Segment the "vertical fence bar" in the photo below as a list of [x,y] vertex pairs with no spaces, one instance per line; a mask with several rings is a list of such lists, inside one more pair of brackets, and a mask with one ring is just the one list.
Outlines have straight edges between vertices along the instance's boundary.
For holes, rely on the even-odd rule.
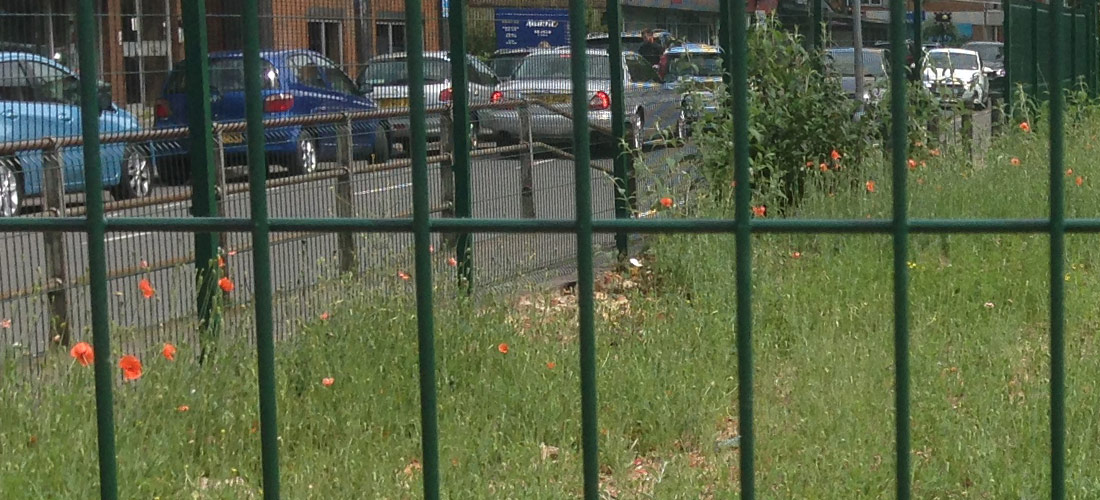
[[824,48],[823,9],[822,5],[825,0],[811,0],[812,10],[812,25],[811,29],[813,46],[815,50],[821,50]]
[[[446,218],[454,218],[454,192],[455,188],[454,184],[453,165],[455,158],[455,141],[453,135],[454,122],[452,113],[445,112],[440,115],[440,154],[445,157],[440,163],[438,171],[443,209],[441,215]],[[448,248],[456,243],[455,233],[443,233],[444,246]],[[467,140],[468,136],[463,136],[462,141]]]
[[921,68],[923,53],[923,35],[922,31],[923,11],[922,0],[913,0],[913,8],[912,12],[913,18],[913,46],[910,51],[914,66],[909,76],[912,81],[919,81],[921,78]]
[[[609,40],[608,53],[610,61],[611,101],[611,125],[613,146],[609,149],[615,152],[613,159],[613,199],[616,220],[630,218],[632,208],[628,194],[628,178],[632,159],[631,152],[624,148],[625,118],[624,88],[625,80],[622,64],[617,61],[622,61],[621,29],[622,25],[620,0],[607,0],[607,19]],[[615,234],[616,248],[619,259],[624,259],[628,255],[629,249],[628,233],[621,232]]]
[[521,143],[526,145],[526,151],[521,154],[520,163],[521,191],[520,208],[521,218],[535,218],[536,216],[533,194],[533,176],[534,152],[533,139],[531,131],[531,122],[530,107],[526,104],[517,108],[520,125]]
[[80,93],[81,97],[84,171],[89,270],[93,344],[97,354],[94,358],[94,371],[100,489],[100,499],[115,500],[118,496],[112,385],[115,379],[112,367],[112,355],[110,343],[106,248],[105,240],[106,224],[105,220],[99,134],[100,112],[98,101],[98,71],[99,63],[96,50],[92,49],[98,42],[93,0],[79,0],[77,15],[77,31],[79,46]]
[[[192,177],[192,215],[196,217],[215,216],[217,203],[214,184],[212,121],[205,1],[201,0],[182,0],[182,10],[185,50],[185,80],[189,134],[189,161]],[[195,233],[196,293],[198,317],[202,328],[213,328],[217,324],[213,298],[216,291],[217,274],[210,269],[210,264],[217,254],[217,239],[212,233]]]
[[[69,300],[67,284],[66,251],[64,232],[44,232],[43,237],[47,283],[47,299],[49,307],[49,336],[58,340],[59,345],[66,346],[70,345],[70,329]],[[64,178],[64,161],[59,148],[54,142],[49,148],[43,151],[44,164],[43,169],[44,190],[43,195],[44,209],[56,217],[66,217]]]
[[891,0],[890,6],[891,14],[890,39],[891,47],[891,150],[893,207],[894,343],[895,382],[896,496],[897,500],[907,500],[911,497],[910,474],[909,386],[910,382],[909,363],[908,244],[907,177],[908,169],[907,164],[908,152],[906,94],[908,85],[904,67],[904,52],[900,49],[905,45],[904,28],[904,0]]
[[1003,35],[1004,65],[1005,75],[1004,98],[1005,102],[1003,118],[1007,116],[1010,121],[1014,115],[1013,109],[1015,97],[1014,95],[1015,91],[1014,78],[1017,78],[1013,69],[1013,64],[1014,51],[1012,50],[1013,6],[1014,0],[1007,0],[1002,4],[1003,20]]
[[[224,134],[220,127],[214,128],[214,145],[215,149],[214,162],[214,171],[216,182],[215,194],[217,211],[218,214],[228,214],[228,196],[227,169]],[[229,234],[221,231],[217,236],[217,247],[219,256],[229,248]],[[222,259],[219,263],[219,273],[224,276],[228,276],[230,272],[228,260]]]
[[[468,87],[468,73],[466,64],[452,64],[452,108],[455,116],[453,133],[455,147],[453,151],[452,166],[454,189],[454,216],[458,218],[468,218],[472,216],[469,149],[465,137],[466,132],[469,128]],[[467,52],[466,37],[466,6],[462,0],[448,3],[450,48],[452,61],[462,60]],[[469,232],[458,233],[455,243],[455,249],[459,281],[468,292],[472,291],[473,262],[472,249],[472,238]]]
[[[577,267],[579,347],[580,355],[584,496],[585,500],[597,500],[599,496],[599,453],[598,449],[596,356],[594,314],[594,287],[590,144],[588,109],[586,30],[570,30],[571,93],[575,174],[575,213],[577,224]],[[582,0],[569,0],[569,17],[571,26],[586,26],[586,2]],[[613,66],[622,62],[612,60],[608,62]]]
[[[353,194],[352,177],[352,170],[354,159],[354,151],[352,125],[351,119],[345,117],[338,130],[338,149],[340,174],[336,180],[335,194],[336,198],[336,216],[342,218],[355,218],[357,213]],[[357,235],[350,232],[340,232],[337,237],[339,267],[341,274],[346,275],[357,273],[359,266],[359,255],[357,243]]]
[[741,498],[747,500],[755,499],[755,484],[753,375],[752,316],[752,278],[751,181],[749,148],[748,67],[746,0],[732,0],[730,4],[730,49],[732,62],[731,77],[734,130],[733,134],[735,175],[736,267],[736,341],[738,360],[738,406],[740,445],[740,470]]
[[252,231],[254,292],[253,303],[255,311],[261,447],[262,457],[263,496],[265,500],[279,499],[280,491],[273,312],[269,223],[266,184],[267,172],[263,118],[263,104],[261,98],[262,81],[260,55],[258,0],[245,0],[242,4],[242,15],[244,46],[244,77],[245,81],[250,200]]
[[1031,47],[1030,54],[1031,58],[1028,62],[1028,67],[1031,74],[1031,97],[1035,99],[1040,99],[1039,84],[1039,55],[1038,50],[1039,44],[1038,15],[1039,17],[1038,1],[1031,1],[1031,21],[1030,25],[1031,35]]
[[1051,454],[1051,500],[1061,500],[1065,499],[1065,337],[1065,306],[1064,302],[1065,286],[1065,210],[1064,187],[1064,101],[1063,28],[1063,2],[1059,0],[1050,3],[1050,30],[1048,35],[1051,39],[1049,90],[1050,129],[1049,133],[1050,157],[1050,279],[1051,283],[1050,298],[1050,367],[1051,371],[1050,386],[1051,395],[1050,410]]
[[[414,243],[415,259],[415,281],[417,313],[423,466],[423,484],[425,500],[438,500],[440,496],[440,476],[438,450],[438,427],[436,390],[433,299],[430,245],[431,247],[429,182],[427,166],[427,142],[426,137],[424,79],[424,32],[421,0],[404,0],[408,48],[409,101],[410,113],[413,118],[410,122],[410,154],[412,163]],[[464,150],[468,146],[467,128],[460,129],[456,125],[454,134],[463,133],[460,140],[455,141],[455,146],[462,144]],[[466,63],[464,59],[459,62],[452,61],[452,67]],[[456,88],[452,93],[453,98],[459,93]]]

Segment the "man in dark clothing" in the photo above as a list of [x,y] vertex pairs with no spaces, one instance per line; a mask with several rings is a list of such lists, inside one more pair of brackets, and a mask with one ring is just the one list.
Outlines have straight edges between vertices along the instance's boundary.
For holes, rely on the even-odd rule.
[[664,51],[663,46],[657,42],[652,30],[646,29],[642,31],[643,42],[638,51],[641,56],[653,66],[657,66]]

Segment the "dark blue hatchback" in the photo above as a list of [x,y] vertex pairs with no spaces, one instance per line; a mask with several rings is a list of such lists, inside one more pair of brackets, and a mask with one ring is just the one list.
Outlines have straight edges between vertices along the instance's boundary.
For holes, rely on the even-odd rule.
[[[315,52],[303,50],[261,52],[262,92],[265,119],[306,116],[316,114],[351,111],[370,111],[378,109],[374,102],[363,95],[349,77],[330,60]],[[294,175],[316,172],[324,161],[334,161],[337,157],[337,123],[272,127],[266,129],[265,138],[269,164],[281,164]],[[231,122],[245,120],[243,56],[242,52],[218,52],[209,55],[212,114],[214,122]],[[184,64],[180,63],[166,82],[162,98],[157,102],[155,128],[186,127],[188,105],[186,96]],[[384,162],[389,159],[390,143],[385,120],[361,120],[352,123],[354,151],[355,158]],[[170,183],[184,183],[191,177],[187,157],[188,141],[183,140],[158,153],[161,179]],[[246,163],[246,147],[244,133],[227,133],[223,135],[227,166]]]

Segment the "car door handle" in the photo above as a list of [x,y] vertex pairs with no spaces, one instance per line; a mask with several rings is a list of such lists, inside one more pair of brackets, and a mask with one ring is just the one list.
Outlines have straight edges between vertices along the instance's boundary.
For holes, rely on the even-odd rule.
[[7,119],[12,120],[13,120],[19,117],[18,116],[15,112],[15,111],[9,109],[1,112],[0,111],[0,116],[2,116]]

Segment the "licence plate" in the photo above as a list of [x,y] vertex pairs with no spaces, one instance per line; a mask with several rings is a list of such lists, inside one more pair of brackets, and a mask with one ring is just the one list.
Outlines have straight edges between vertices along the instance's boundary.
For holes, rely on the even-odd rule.
[[222,139],[224,144],[240,144],[244,142],[244,137],[243,133],[223,133]]
[[409,103],[408,99],[404,98],[386,98],[377,100],[381,108],[405,108],[409,107]]
[[542,101],[548,104],[567,104],[571,102],[571,94],[535,94],[530,96],[534,99]]

